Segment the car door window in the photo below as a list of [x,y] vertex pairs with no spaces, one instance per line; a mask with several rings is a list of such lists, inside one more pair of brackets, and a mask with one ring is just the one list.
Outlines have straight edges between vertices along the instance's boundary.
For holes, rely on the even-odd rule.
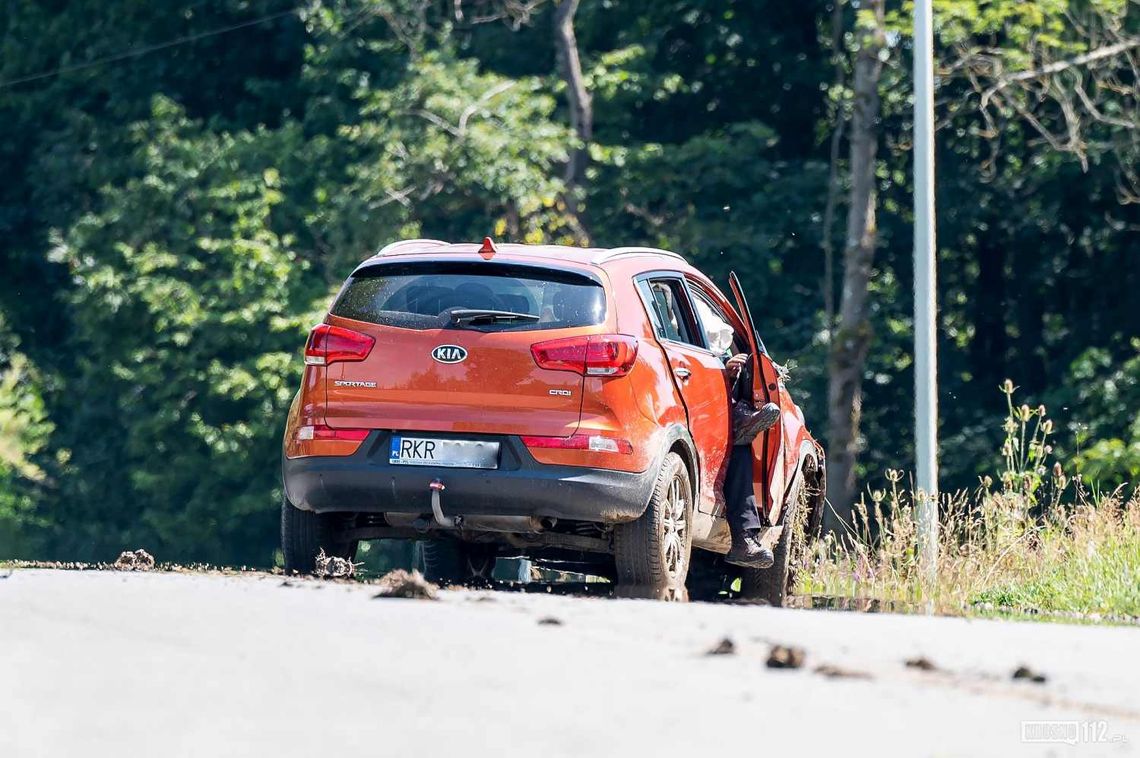
[[733,327],[731,318],[715,300],[698,286],[690,283],[689,290],[693,297],[693,302],[704,333],[708,349],[718,356],[725,357],[741,351],[742,340]]
[[681,280],[676,278],[652,278],[640,281],[638,285],[648,307],[656,336],[662,339],[704,347],[686,291]]

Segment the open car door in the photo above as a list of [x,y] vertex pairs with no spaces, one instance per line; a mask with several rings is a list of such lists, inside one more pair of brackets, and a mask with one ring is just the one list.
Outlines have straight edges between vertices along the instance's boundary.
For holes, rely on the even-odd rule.
[[[782,420],[752,442],[754,458],[753,475],[754,494],[763,507],[768,524],[778,524],[783,504],[783,495],[786,488],[784,459],[786,454],[784,424]],[[738,312],[747,328],[747,338],[751,352],[753,385],[752,402],[757,408],[768,402],[778,403],[783,411],[789,404],[784,392],[779,374],[758,333],[742,288],[735,272],[731,272],[729,278],[731,290],[736,301]]]

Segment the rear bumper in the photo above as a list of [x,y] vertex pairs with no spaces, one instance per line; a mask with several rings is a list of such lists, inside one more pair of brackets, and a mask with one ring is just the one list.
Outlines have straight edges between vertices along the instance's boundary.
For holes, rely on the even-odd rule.
[[379,513],[431,514],[430,483],[438,477],[446,487],[441,497],[442,510],[449,516],[464,515],[530,516],[609,523],[627,522],[639,518],[648,503],[660,464],[660,455],[644,473],[631,473],[594,468],[539,464],[517,437],[494,435],[446,434],[449,438],[494,440],[501,442],[499,468],[492,470],[391,465],[388,461],[390,431],[374,430],[352,456],[283,459],[283,480],[288,501],[300,509],[318,512],[345,511]]

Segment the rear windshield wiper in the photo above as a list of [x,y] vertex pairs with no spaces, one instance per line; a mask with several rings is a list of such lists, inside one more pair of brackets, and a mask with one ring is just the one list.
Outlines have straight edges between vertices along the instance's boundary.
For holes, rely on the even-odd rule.
[[479,322],[520,321],[536,321],[540,319],[538,315],[499,310],[469,309],[456,308],[449,311],[450,319],[453,324],[471,324]]

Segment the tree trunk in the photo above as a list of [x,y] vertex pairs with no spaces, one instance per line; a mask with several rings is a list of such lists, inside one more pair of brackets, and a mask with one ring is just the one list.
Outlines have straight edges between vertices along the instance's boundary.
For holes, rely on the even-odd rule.
[[[835,297],[833,228],[840,189],[839,184],[839,170],[840,152],[846,121],[844,102],[838,102],[835,108],[834,117],[835,121],[830,142],[829,170],[826,199],[822,228],[823,272],[822,288],[828,340],[830,344],[835,326]],[[843,50],[843,0],[833,0],[832,23],[832,53],[834,60],[834,75],[833,84],[837,90],[843,87],[845,76]]]
[[879,83],[882,69],[881,52],[884,48],[884,0],[868,0],[864,6],[869,20],[857,29],[859,44],[854,68],[852,117],[850,131],[850,183],[842,290],[837,325],[831,342],[829,360],[828,468],[827,477],[831,507],[826,514],[828,530],[842,530],[842,524],[849,523],[856,492],[855,466],[858,452],[862,394],[862,380],[871,333],[869,318],[869,283],[877,239],[875,178],[878,129],[880,114]]
[[578,196],[586,187],[586,170],[589,160],[589,145],[592,139],[593,123],[592,99],[585,86],[574,28],[574,19],[580,0],[560,0],[554,11],[554,35],[560,72],[567,88],[570,122],[578,143],[570,153],[564,177],[566,188],[564,200],[568,214],[582,245],[592,245],[591,237]]

